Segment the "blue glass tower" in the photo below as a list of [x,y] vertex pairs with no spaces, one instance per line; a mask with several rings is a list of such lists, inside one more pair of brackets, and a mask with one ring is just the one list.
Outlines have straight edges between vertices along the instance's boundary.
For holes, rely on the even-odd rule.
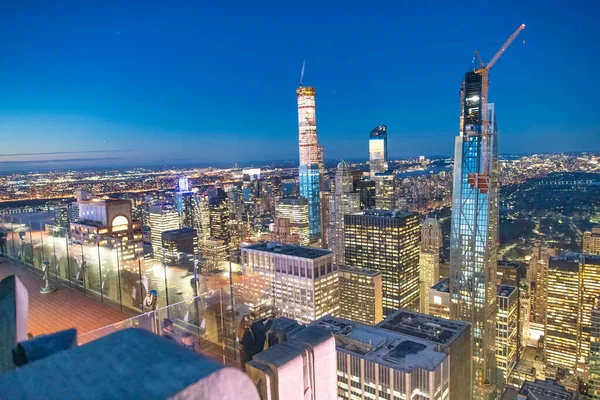
[[298,103],[299,147],[300,160],[299,173],[299,190],[300,196],[306,198],[308,202],[309,236],[311,243],[320,243],[322,236],[321,191],[322,171],[320,168],[321,159],[316,129],[315,98],[315,89],[311,87],[304,87],[300,85],[296,91]]
[[300,196],[306,198],[308,202],[309,235],[310,243],[317,243],[321,237],[321,206],[320,202],[321,186],[321,180],[320,171],[317,164],[313,164],[309,165],[300,165],[299,170],[299,190]]
[[[468,72],[460,92],[461,98],[460,134],[456,139],[455,145],[453,201],[451,226],[450,263],[451,318],[471,323],[472,336],[471,346],[473,359],[472,371],[473,377],[473,399],[494,399],[496,370],[495,354],[496,316],[497,311],[496,294],[497,245],[498,239],[498,215],[497,136],[494,105],[488,104],[482,93],[482,76],[473,72]],[[487,110],[489,126],[483,128],[482,110]]]

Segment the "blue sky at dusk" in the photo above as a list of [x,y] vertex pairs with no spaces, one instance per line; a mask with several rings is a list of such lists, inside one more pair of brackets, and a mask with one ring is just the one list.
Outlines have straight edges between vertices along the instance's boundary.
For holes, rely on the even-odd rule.
[[479,48],[486,62],[521,23],[528,25],[490,73],[490,100],[496,104],[501,152],[600,151],[599,77],[600,1],[452,1],[334,2],[138,1],[56,1],[4,1],[0,9],[0,162],[77,159],[70,163],[120,165],[181,162],[192,163],[298,159],[296,91],[302,60],[307,59],[304,84],[317,87],[317,132],[328,159],[367,158],[368,134],[378,124],[388,125],[389,156],[451,155],[458,130],[459,103],[458,90],[464,73],[472,67],[473,52]]

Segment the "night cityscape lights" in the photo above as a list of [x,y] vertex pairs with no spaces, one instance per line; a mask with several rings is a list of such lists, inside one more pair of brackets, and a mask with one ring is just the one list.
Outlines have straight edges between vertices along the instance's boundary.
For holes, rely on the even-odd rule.
[[[15,94],[0,114],[0,130],[11,133],[0,156],[0,398],[218,398],[260,400],[600,400],[600,153],[588,148],[589,130],[578,128],[576,137],[586,151],[515,154],[499,152],[505,137],[527,149],[548,126],[528,118],[531,89],[541,81],[558,93],[555,98],[577,97],[529,72],[529,62],[515,56],[520,81],[504,71],[491,91],[489,71],[526,26],[521,24],[488,63],[476,52],[461,81],[455,82],[461,104],[452,112],[450,87],[412,76],[416,70],[410,61],[393,62],[406,93],[386,74],[385,47],[368,40],[369,59],[360,42],[372,35],[371,28],[360,32],[361,40],[352,39],[352,52],[340,43],[345,33],[324,49],[321,35],[310,38],[323,22],[302,17],[302,24],[273,18],[261,25],[261,16],[248,10],[232,29],[237,33],[235,51],[223,44],[222,32],[200,43],[203,62],[201,72],[194,56],[173,63],[185,37],[205,38],[206,34],[178,35],[181,45],[161,54],[162,37],[151,46],[141,41],[137,49],[157,51],[151,69],[125,43],[137,43],[131,28],[122,21],[111,45],[99,46],[78,30],[73,36],[107,59],[135,65],[135,79],[117,67],[94,67],[115,81],[127,79],[127,97],[107,101],[94,85],[68,85],[31,69],[26,60],[37,54],[36,41],[7,38],[8,61],[13,47],[27,49],[27,57],[14,58],[33,83],[26,92],[43,85],[36,77],[52,83],[57,115],[65,92],[81,93],[81,107],[91,107],[84,93],[107,110],[97,114],[85,112],[84,124],[69,120],[57,151],[45,141],[26,137],[31,152],[12,138],[36,125],[36,116],[6,122],[14,107],[26,106]],[[319,138],[316,124],[316,86],[303,86],[305,62],[293,97],[293,84],[281,85],[285,73],[278,59],[296,57],[300,49],[317,59],[312,79],[320,90]],[[271,54],[269,70],[261,69],[251,101],[239,92],[249,82],[237,61],[229,63],[222,50],[239,55],[245,41],[253,42],[251,54]],[[124,118],[139,103],[146,119],[142,141],[135,138],[135,123],[121,136],[108,110],[116,102]],[[144,146],[155,146],[157,154],[132,166],[119,166],[118,160],[134,165],[132,159],[115,157],[115,153],[144,154]],[[426,49],[427,36],[451,29],[436,19],[418,34]],[[482,30],[444,45],[475,46],[488,35]],[[60,388],[40,371],[75,375],[69,385]],[[152,101],[133,101],[137,86],[152,81]],[[70,46],[54,39],[43,42],[49,54],[62,54]],[[209,27],[238,17],[228,12],[226,18],[209,16],[193,29]],[[323,56],[343,52],[347,60],[328,70]],[[81,141],[98,158],[61,158],[75,153]],[[348,9],[336,9],[336,19],[327,19],[332,32],[337,30]],[[91,72],[73,55],[66,70]],[[254,37],[279,22],[277,38]],[[410,124],[428,110],[425,130]],[[163,85],[181,97],[172,107]],[[209,151],[220,161],[212,167],[202,159]],[[66,69],[49,55],[48,70]],[[302,27],[291,40],[284,25]],[[293,152],[285,154],[284,139],[293,139]],[[350,84],[344,68],[361,79]],[[42,126],[52,132],[52,112]],[[242,155],[231,140],[244,140]],[[103,168],[77,163],[104,161]],[[122,85],[97,85],[108,92]],[[165,38],[177,29],[158,29]],[[93,134],[96,122],[107,134]],[[445,54],[444,65],[459,65]],[[491,13],[488,33],[496,31]],[[537,41],[549,36],[547,31],[533,37]],[[182,113],[172,120],[169,108]],[[35,32],[37,24],[20,23]]]

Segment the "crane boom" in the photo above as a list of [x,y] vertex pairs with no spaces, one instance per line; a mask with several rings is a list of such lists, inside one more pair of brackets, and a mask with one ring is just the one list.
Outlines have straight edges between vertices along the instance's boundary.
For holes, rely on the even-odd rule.
[[468,179],[471,187],[478,187],[482,194],[488,193],[490,185],[490,164],[491,158],[489,152],[490,131],[488,109],[489,71],[491,68],[519,34],[525,27],[525,24],[522,24],[508,39],[487,65],[484,64],[478,51],[475,52],[480,64],[480,68],[476,68],[474,72],[481,76],[481,90],[480,109],[482,146],[481,169],[481,173],[470,173]]
[[485,64],[484,64],[480,55],[477,49],[475,52],[475,53],[478,60],[480,64],[480,65],[481,68],[485,68]]
[[304,60],[302,65],[300,77],[299,84],[299,86],[302,86],[302,84],[305,68],[305,60]]
[[491,68],[503,53],[510,45],[518,35],[525,27],[525,24],[522,24],[507,40],[501,48],[487,65],[485,68],[489,71]]

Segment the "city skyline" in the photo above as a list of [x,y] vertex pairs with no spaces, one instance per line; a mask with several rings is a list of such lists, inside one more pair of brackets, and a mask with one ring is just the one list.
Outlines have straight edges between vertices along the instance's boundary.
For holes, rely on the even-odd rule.
[[[592,115],[598,101],[582,88],[595,84],[590,62],[575,65],[564,62],[591,42],[596,26],[584,23],[596,6],[544,9],[520,4],[512,8],[474,7],[474,12],[492,16],[481,38],[473,39],[447,15],[458,12],[453,7],[440,5],[430,15],[431,23],[423,28],[416,17],[423,8],[396,6],[387,10],[325,7],[313,12],[273,7],[267,10],[228,13],[214,5],[173,8],[118,6],[96,10],[91,6],[79,5],[27,14],[15,5],[0,30],[7,39],[3,51],[13,62],[1,66],[0,130],[9,133],[3,140],[11,154],[44,153],[35,155],[0,155],[2,164],[31,160],[54,165],[61,159],[70,167],[92,162],[100,165],[126,165],[211,162],[294,159],[297,149],[293,89],[297,84],[302,60],[307,59],[305,82],[319,90],[319,136],[328,159],[365,158],[369,155],[365,139],[375,124],[388,125],[390,157],[448,154],[455,134],[456,82],[472,66],[473,51],[479,48],[485,61],[489,59],[497,45],[515,25],[525,21],[529,27],[510,50],[514,57],[501,60],[491,75],[492,100],[502,107],[500,152],[529,152],[594,150],[600,147],[599,123],[592,117],[571,120],[567,115]],[[310,17],[317,23],[335,19],[338,28],[334,34],[322,26],[305,33],[288,28],[288,23]],[[381,23],[382,31],[354,30],[354,25]],[[141,27],[131,21],[133,13],[140,13]],[[203,28],[194,25],[194,16],[201,16]],[[373,63],[372,57],[383,57],[387,62]],[[104,21],[101,25],[88,20],[93,16]],[[581,140],[568,140],[575,131]],[[220,146],[223,137],[228,137],[228,146]],[[24,32],[22,26],[39,28]],[[569,99],[578,98],[577,107]],[[160,18],[165,11],[170,19]]]

